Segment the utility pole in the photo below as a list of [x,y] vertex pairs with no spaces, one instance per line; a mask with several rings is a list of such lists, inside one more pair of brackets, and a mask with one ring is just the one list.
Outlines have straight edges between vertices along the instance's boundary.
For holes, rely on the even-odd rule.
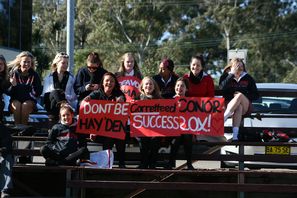
[[230,48],[230,44],[229,31],[225,31],[226,39],[226,46],[227,52]]
[[66,51],[69,56],[69,60],[68,65],[69,65],[68,70],[72,73],[73,73],[74,63],[74,11],[75,1],[73,0],[67,0],[67,37]]

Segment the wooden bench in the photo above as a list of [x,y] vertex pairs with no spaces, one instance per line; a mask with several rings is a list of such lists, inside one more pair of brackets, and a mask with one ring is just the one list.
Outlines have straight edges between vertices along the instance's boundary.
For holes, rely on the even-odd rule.
[[[171,189],[209,191],[252,192],[283,192],[292,193],[297,191],[297,183],[255,184],[246,182],[248,176],[253,175],[257,177],[269,176],[281,174],[288,176],[297,175],[295,171],[280,172],[245,171],[240,165],[238,170],[228,169],[218,169],[213,171],[203,170],[187,171],[179,170],[159,170],[123,169],[116,169],[109,170],[86,167],[71,167],[67,166],[47,167],[43,165],[24,165],[16,164],[13,170],[15,173],[26,172],[50,172],[52,171],[64,175],[66,188],[65,193],[66,197],[80,196],[85,197],[87,187],[94,190],[96,188],[107,189],[111,188],[124,189],[130,189],[169,190]],[[271,142],[267,143],[257,142],[200,142],[199,145],[207,145],[213,148],[212,152],[207,152],[199,154],[193,154],[193,160],[225,161],[239,161],[239,163],[244,163],[244,161],[261,161],[297,163],[297,158],[294,156],[289,156],[273,155],[269,156],[261,155],[245,155],[241,154],[235,155],[220,155],[214,151],[225,145],[232,145],[237,146],[241,151],[246,146],[264,146],[268,145],[279,146],[286,146],[297,147],[296,143]],[[222,177],[232,178],[233,184],[226,181],[221,182],[198,180],[200,181],[193,181],[189,180],[172,182],[166,178],[174,175],[181,175],[193,178],[204,175],[211,178]],[[23,154],[36,156],[40,155],[39,150],[21,150],[13,149],[14,154]],[[42,141],[46,138],[36,137],[16,137],[17,140],[31,140]],[[140,154],[137,152],[127,153],[127,159],[132,158],[136,160],[140,158]],[[164,160],[168,159],[168,154],[160,154],[160,160]],[[135,180],[135,178],[142,175],[147,179]],[[130,175],[130,180],[124,178],[120,175]],[[155,179],[147,180],[150,177],[163,178],[164,180]],[[184,160],[183,153],[177,157]],[[105,177],[93,179],[97,175]],[[30,191],[29,186],[26,190]],[[215,190],[212,186],[216,186]],[[112,177],[113,173],[116,176]]]
[[[205,154],[201,153],[192,153],[192,160],[207,160],[224,161],[228,161],[232,160],[237,161],[263,161],[276,162],[274,161],[280,162],[284,162],[290,163],[297,162],[297,158],[295,159],[290,156],[282,155],[281,156],[277,155],[271,155],[268,157],[264,155],[218,155],[218,153],[211,155],[208,153]],[[267,146],[271,145],[276,146],[285,146],[296,147],[297,143],[279,142],[196,142],[195,145],[201,145],[213,147],[218,146],[217,151],[223,146],[229,145],[238,146],[240,150],[245,146]],[[19,155],[26,156],[41,156],[39,149],[21,149],[13,148],[13,154],[17,156]],[[28,136],[13,136],[13,141],[39,141],[44,143],[48,137]],[[134,147],[136,151],[126,151],[126,161],[138,161],[141,159],[141,155],[138,147]],[[160,161],[169,159],[169,153],[159,153],[159,159]],[[183,153],[179,153],[177,156],[177,160],[186,160],[186,159]],[[95,147],[100,147],[103,145],[96,143],[88,143],[88,145],[97,146]]]
[[[237,192],[242,193],[246,192],[287,193],[291,194],[297,192],[297,183],[296,179],[297,173],[296,171],[285,171],[281,172],[265,171],[251,171],[247,170],[243,171],[235,170],[206,170],[202,169],[193,171],[171,170],[119,170],[115,169],[111,170],[90,169],[84,168],[82,178],[75,180],[69,180],[66,185],[67,187],[82,190],[75,196],[85,197],[89,197],[89,193],[85,190],[91,189],[98,194],[102,189],[118,189],[113,191],[117,193],[119,189],[133,190],[126,197],[133,197],[142,193],[145,191],[156,190],[161,190],[166,192],[171,191],[189,191],[230,192]],[[285,182],[277,182],[271,178],[286,178]],[[107,178],[113,178],[113,175],[118,175],[117,180],[111,180]],[[100,175],[100,177],[94,177],[94,175]],[[89,172],[92,176],[87,176]],[[262,183],[258,183],[260,178]],[[105,175],[109,175],[109,177],[105,177]]]
[[[67,181],[67,187],[75,189],[80,189],[79,193],[80,197],[88,197],[85,189],[90,189],[97,192],[96,189],[125,189],[134,190],[128,197],[133,197],[147,190],[161,190],[170,191],[174,190],[193,191],[199,191],[238,192],[243,198],[245,192],[287,193],[291,194],[297,192],[297,171],[271,171],[259,170],[255,171],[245,170],[240,164],[238,169],[194,170],[195,171],[171,170],[147,170],[115,169],[111,170],[93,169],[86,168],[82,169],[81,179]],[[296,147],[297,143],[283,143],[279,142],[275,143],[247,142],[212,142],[214,143],[201,142],[202,145],[210,145],[218,147],[228,145],[237,145],[241,151],[239,155],[214,155],[205,153],[203,154],[194,154],[192,158],[202,160],[239,161],[239,163],[244,163],[244,161],[257,161],[286,162],[297,163],[297,158],[294,156],[284,156],[278,155],[274,156],[256,155],[244,155],[242,152],[244,146],[263,146],[267,145],[280,146],[291,146]],[[112,174],[118,175],[118,179],[114,180],[107,178],[112,178]],[[179,181],[185,176],[190,178],[183,181]],[[142,179],[138,179],[139,175],[146,175]],[[260,179],[264,181],[264,183],[258,183]],[[126,180],[125,175],[131,175]],[[101,175],[95,178],[95,174]],[[223,181],[218,181],[219,177]],[[103,176],[108,174],[110,177]],[[255,182],[250,181],[254,178]],[[221,178],[229,178],[226,180]]]
[[57,197],[70,197],[71,189],[66,186],[67,181],[72,181],[70,180],[79,178],[76,166],[52,166],[36,165],[32,164],[28,165],[18,164],[13,165],[13,180],[14,184],[13,195],[16,196],[24,196],[24,195],[40,197],[48,196]]
[[[60,166],[55,167],[15,165],[13,170],[15,174],[18,174],[26,172],[35,178],[33,173],[40,175],[40,182],[47,178],[41,178],[45,172],[52,175],[57,174],[64,175],[65,181],[65,186],[60,189],[56,189],[57,192],[64,188],[64,194],[59,194],[60,197],[89,197],[88,189],[100,194],[100,190],[109,189],[116,189],[114,195],[121,196],[119,189],[127,189],[130,195],[140,194],[144,191],[156,190],[171,191],[196,191],[239,192],[268,192],[292,194],[297,192],[297,183],[296,179],[297,171],[262,171],[248,170],[242,171],[230,169],[219,169],[213,170],[199,169],[194,171],[176,170],[155,170],[133,169],[101,169],[85,167]],[[45,195],[33,187],[29,186],[26,180],[20,180],[17,176],[16,185],[20,186],[32,195],[41,197]],[[276,182],[271,178],[282,178],[288,183]],[[260,179],[267,183],[257,183]],[[253,178],[255,181],[251,181]]]

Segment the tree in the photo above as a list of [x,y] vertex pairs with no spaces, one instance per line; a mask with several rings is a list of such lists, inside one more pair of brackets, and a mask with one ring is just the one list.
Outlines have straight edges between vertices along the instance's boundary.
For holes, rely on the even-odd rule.
[[135,53],[141,66],[145,64],[149,67],[155,63],[151,62],[148,64],[146,59],[148,54],[151,54],[157,47],[157,43],[170,24],[169,9],[163,9],[165,3],[161,1],[111,1],[107,0],[97,1],[92,1],[87,3],[83,3],[79,0],[77,5],[81,5],[80,10],[80,20],[85,21],[91,21],[88,25],[93,30],[87,37],[86,42],[84,47],[93,48],[97,46],[101,54],[108,54],[105,58],[105,65],[108,65],[108,69],[115,71],[118,66],[118,59],[113,57],[118,57],[125,52],[130,51]]
[[37,57],[38,64],[41,65],[37,68],[47,69],[49,65],[49,60],[54,57],[57,52],[62,51],[66,51],[66,35],[65,31],[66,23],[66,6],[64,0],[49,0],[41,1],[33,0],[33,19],[32,32],[33,42],[32,51]]
[[[212,1],[202,0],[196,1],[192,0],[180,1],[175,0],[169,1],[137,0],[98,0],[94,1],[86,0],[76,0],[75,36],[75,59],[76,67],[85,64],[85,55],[91,51],[96,51],[100,54],[105,68],[111,71],[116,71],[119,64],[118,58],[124,53],[128,51],[135,53],[145,75],[152,75],[156,73],[160,60],[166,56],[173,59],[177,66],[188,66],[192,54],[203,53],[207,61],[206,70],[216,78],[220,75],[222,69],[227,63],[226,57],[228,48],[248,49],[247,69],[258,82],[281,82],[293,68],[291,62],[296,63],[296,42],[297,28],[295,24],[297,17],[294,1],[275,1],[267,0],[259,1],[237,0],[220,0]],[[66,39],[64,37],[66,17],[65,1],[49,0],[47,1],[34,1],[34,32],[35,48],[48,48],[49,54],[61,49]],[[181,74],[187,71],[186,67],[178,67],[177,71]],[[45,11],[39,9],[45,7]]]
[[[246,1],[245,3],[241,3],[236,12],[235,17],[237,25],[233,29],[233,35],[235,36],[230,37],[230,45],[234,48],[241,48],[248,49],[248,70],[255,78],[259,82],[281,82],[283,77],[291,67],[284,61],[291,53],[292,49],[292,43],[296,43],[293,35],[297,33],[291,23],[293,21],[287,19],[296,14],[296,10],[292,9],[293,2],[269,1],[252,1],[250,2]],[[293,36],[287,36],[292,32]],[[248,20],[237,20],[239,19],[250,19]]]

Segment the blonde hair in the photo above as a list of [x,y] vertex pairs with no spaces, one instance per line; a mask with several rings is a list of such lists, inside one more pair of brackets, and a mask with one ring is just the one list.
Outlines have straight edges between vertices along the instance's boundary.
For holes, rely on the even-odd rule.
[[161,93],[158,85],[154,79],[151,77],[147,76],[143,78],[140,84],[139,89],[139,90],[142,95],[146,95],[143,89],[144,81],[148,80],[152,81],[153,85],[154,85],[154,89],[152,93],[153,98],[161,98]]
[[124,76],[125,72],[126,72],[124,64],[126,58],[130,56],[131,57],[133,58],[134,63],[134,67],[133,67],[135,75],[140,75],[141,77],[141,73],[139,67],[133,54],[134,53],[129,52],[124,54],[123,54],[120,60],[121,65],[120,66],[118,70],[118,71],[120,74],[120,76]]
[[244,71],[246,71],[245,65],[243,61],[243,59],[239,58],[233,58],[230,62],[232,67],[234,65],[242,64],[243,70]]
[[17,55],[15,59],[11,61],[7,64],[8,66],[9,67],[10,67],[12,71],[16,69],[19,69],[20,67],[21,58],[24,57],[30,57],[31,59],[31,67],[29,68],[33,68],[31,69],[35,70],[35,59],[33,55],[28,51],[22,51],[21,53]]
[[67,58],[67,59],[69,58],[68,54],[63,52],[58,52],[60,53],[57,53],[51,65],[51,68],[52,72],[56,71],[57,67],[57,65],[63,58]]
[[224,73],[228,73],[231,69],[231,68],[233,65],[241,63],[243,67],[243,71],[246,71],[245,63],[244,63],[243,59],[236,57],[235,57],[231,59],[227,65],[227,67],[226,65],[223,71]]

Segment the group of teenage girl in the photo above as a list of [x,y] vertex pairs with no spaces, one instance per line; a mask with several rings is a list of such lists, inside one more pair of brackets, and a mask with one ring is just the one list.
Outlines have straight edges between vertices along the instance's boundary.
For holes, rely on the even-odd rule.
[[[50,131],[47,143],[41,148],[41,152],[45,158],[47,165],[74,164],[80,159],[88,159],[88,154],[86,138],[90,138],[93,141],[101,141],[104,149],[111,149],[115,144],[120,168],[125,168],[125,148],[126,142],[129,137],[129,128],[126,132],[127,138],[123,140],[93,135],[88,136],[76,133],[75,128],[76,123],[75,114],[79,108],[79,104],[84,100],[107,100],[119,102],[126,102],[126,97],[118,81],[119,77],[130,76],[138,78],[141,83],[138,88],[140,94],[132,96],[134,100],[169,99],[180,97],[215,97],[215,89],[212,77],[204,71],[205,63],[203,55],[196,55],[191,58],[188,73],[180,78],[174,71],[174,61],[167,57],[160,61],[158,74],[151,77],[142,75],[133,53],[125,53],[121,58],[119,69],[116,73],[109,72],[104,68],[98,53],[94,52],[89,53],[86,59],[86,66],[80,68],[74,77],[68,70],[68,55],[64,53],[57,53],[51,65],[51,72],[45,78],[42,85],[40,78],[35,69],[35,60],[31,52],[23,51],[15,59],[7,64],[4,57],[0,56],[1,96],[4,93],[10,96],[9,110],[13,113],[15,124],[27,124],[29,115],[36,109],[37,99],[42,95],[44,106],[49,115],[50,120],[56,123]],[[244,62],[238,58],[234,58],[229,63],[220,79],[220,84],[226,103],[226,109],[224,115],[225,120],[232,116],[233,124],[233,141],[238,140],[239,127],[242,117],[252,111],[251,101],[258,98],[256,83],[253,78],[247,73]],[[162,139],[158,137],[139,137],[139,141],[141,156],[141,162],[139,168],[149,168],[153,169],[157,167],[158,152]],[[175,160],[179,147],[183,143],[188,169],[193,170],[192,161],[192,145],[195,137],[191,134],[169,138],[171,150],[167,168],[172,169],[175,165]],[[1,100],[0,110],[2,114],[3,104]]]

